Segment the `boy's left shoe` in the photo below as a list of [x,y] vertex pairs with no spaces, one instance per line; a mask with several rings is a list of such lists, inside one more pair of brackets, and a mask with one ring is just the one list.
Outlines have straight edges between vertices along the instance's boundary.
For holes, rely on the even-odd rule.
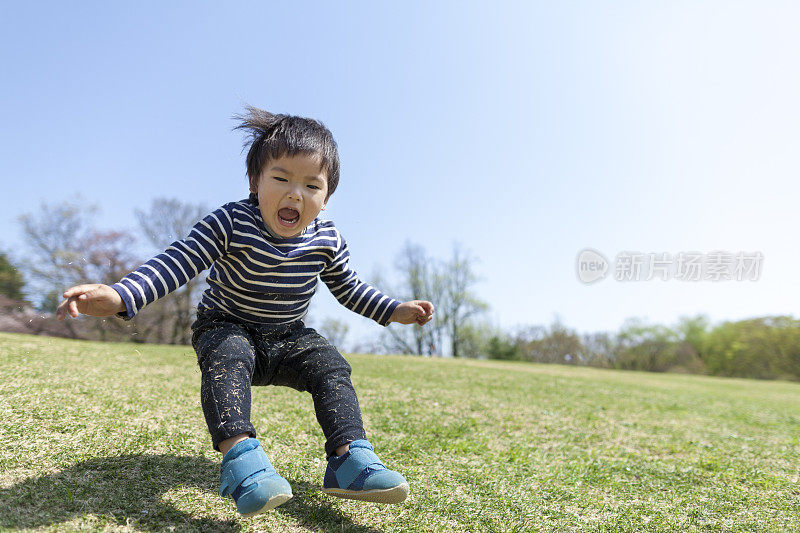
[[367,440],[358,440],[350,443],[349,451],[339,457],[331,456],[328,461],[323,484],[323,493],[338,497],[371,502],[384,503],[399,503],[405,500],[409,493],[409,485],[402,475],[397,472],[389,470],[383,465],[375,454],[372,446]]

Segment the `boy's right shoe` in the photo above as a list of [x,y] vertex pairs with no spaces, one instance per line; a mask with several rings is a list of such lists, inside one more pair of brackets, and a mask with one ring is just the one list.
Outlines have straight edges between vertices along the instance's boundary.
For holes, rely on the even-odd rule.
[[276,472],[263,449],[256,438],[249,438],[237,443],[225,455],[221,465],[220,484],[220,495],[224,497],[232,497],[236,503],[238,512],[247,517],[255,515],[277,507],[292,498],[292,492],[290,484]]

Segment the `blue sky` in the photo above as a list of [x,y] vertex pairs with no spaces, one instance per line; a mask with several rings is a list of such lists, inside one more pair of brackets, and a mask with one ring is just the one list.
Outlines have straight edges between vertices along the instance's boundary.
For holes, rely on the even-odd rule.
[[[800,8],[793,2],[492,2],[443,2],[394,4],[301,2],[284,4],[175,2],[162,3],[5,3],[0,28],[0,56],[4,65],[0,90],[0,158],[5,206],[0,227],[0,247],[20,255],[23,249],[16,217],[48,203],[77,199],[103,208],[97,224],[107,228],[135,228],[134,208],[146,208],[154,197],[173,197],[214,207],[247,195],[241,140],[230,118],[245,102],[274,111],[312,116],[326,123],[339,141],[343,179],[327,210],[349,242],[355,268],[368,278],[377,270],[391,276],[395,256],[406,239],[424,246],[432,255],[445,258],[456,240],[478,257],[476,269],[483,279],[476,290],[492,307],[487,319],[503,327],[548,323],[556,316],[579,331],[616,330],[628,316],[669,324],[682,315],[708,314],[714,321],[772,314],[795,314],[800,284],[795,270],[800,261],[797,242],[800,159],[800,33]],[[588,286],[576,278],[575,256],[588,246],[612,259],[620,252],[759,251],[764,257],[759,281],[617,281],[612,277]],[[379,328],[339,307],[322,288],[312,312],[350,321],[355,336],[375,334]]]

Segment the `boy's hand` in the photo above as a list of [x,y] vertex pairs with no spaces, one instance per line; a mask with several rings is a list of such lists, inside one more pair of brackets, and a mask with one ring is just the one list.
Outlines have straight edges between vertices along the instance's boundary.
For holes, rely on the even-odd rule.
[[403,303],[396,307],[388,322],[397,322],[403,324],[409,324],[416,323],[421,326],[425,324],[431,320],[434,312],[434,307],[432,303],[427,301],[415,300]]
[[63,293],[64,299],[58,307],[56,313],[58,320],[64,320],[68,314],[74,319],[80,314],[102,317],[111,316],[126,310],[123,300],[117,292],[111,286],[100,284],[85,284],[72,287]]

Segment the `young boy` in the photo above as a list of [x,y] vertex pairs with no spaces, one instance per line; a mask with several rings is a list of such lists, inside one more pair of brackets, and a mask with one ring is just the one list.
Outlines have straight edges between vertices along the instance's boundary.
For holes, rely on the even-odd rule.
[[351,367],[332,345],[302,322],[320,277],[341,304],[385,326],[392,322],[423,325],[431,319],[435,307],[428,301],[398,302],[359,280],[348,264],[348,247],[332,222],[317,219],[340,180],[338,151],[331,132],[319,122],[298,116],[276,115],[250,106],[237,127],[249,133],[248,171],[250,198],[224,205],[196,224],[188,235],[113,285],[89,284],[67,289],[57,311],[58,319],[83,314],[131,319],[142,307],[173,291],[209,267],[208,285],[199,304],[192,339],[202,373],[201,403],[215,449],[223,453],[220,494],[234,498],[238,511],[247,517],[277,507],[292,497],[290,484],[276,472],[256,438],[256,431],[250,420],[250,385],[281,385],[312,393],[316,414],[326,439],[327,466],[322,491],[335,496],[374,502],[399,503],[407,497],[410,488],[403,476],[383,466],[366,437],[356,394],[350,379]]

